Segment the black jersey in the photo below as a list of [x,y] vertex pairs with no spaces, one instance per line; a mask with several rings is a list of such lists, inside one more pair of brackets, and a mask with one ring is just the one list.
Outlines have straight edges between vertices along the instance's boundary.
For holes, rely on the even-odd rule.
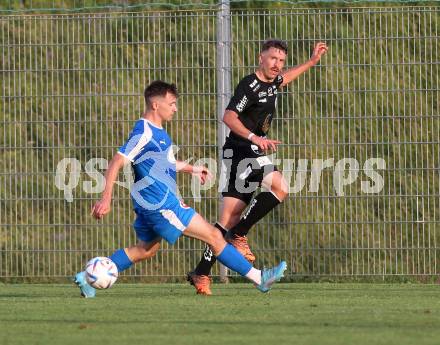
[[[277,96],[278,90],[283,81],[283,77],[279,75],[275,78],[273,82],[262,82],[254,73],[245,77],[239,82],[229,103],[226,109],[236,112],[240,120],[247,129],[259,136],[265,136],[269,130],[270,125],[275,112]],[[228,144],[249,142],[245,139],[231,131],[226,141]]]

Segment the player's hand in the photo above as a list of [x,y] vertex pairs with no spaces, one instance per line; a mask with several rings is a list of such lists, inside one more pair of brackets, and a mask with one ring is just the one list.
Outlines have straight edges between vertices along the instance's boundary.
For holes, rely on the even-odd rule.
[[94,218],[99,219],[100,219],[106,214],[110,212],[111,206],[111,200],[103,199],[94,204],[92,207],[91,214]]
[[203,185],[208,181],[212,179],[213,177],[212,173],[204,166],[193,166],[193,168],[192,175],[197,177],[202,185]]
[[255,135],[251,137],[251,142],[259,147],[262,151],[266,151],[270,149],[274,151],[278,150],[277,149],[277,145],[281,143],[281,141],[264,138],[256,135]]
[[324,54],[328,51],[328,47],[327,47],[326,43],[322,42],[318,42],[315,46],[311,57],[311,60],[316,63],[319,62],[319,61]]

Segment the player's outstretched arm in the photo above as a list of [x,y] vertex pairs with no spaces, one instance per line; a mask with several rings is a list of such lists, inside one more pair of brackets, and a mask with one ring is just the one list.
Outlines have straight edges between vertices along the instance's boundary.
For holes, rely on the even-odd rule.
[[183,172],[191,174],[199,179],[201,184],[205,184],[206,181],[210,180],[214,177],[213,176],[209,169],[204,166],[195,166],[188,163],[184,161],[176,161],[176,170],[180,172]]
[[92,207],[91,213],[93,217],[97,219],[101,219],[104,215],[110,212],[111,206],[111,202],[113,187],[118,175],[119,171],[123,166],[130,161],[125,157],[120,154],[115,154],[115,155],[110,162],[105,175],[105,187],[102,196],[101,200],[95,203]]
[[325,42],[318,42],[315,46],[311,57],[308,61],[300,65],[294,67],[287,70],[282,73],[283,78],[283,82],[281,85],[281,87],[291,82],[297,78],[302,74],[318,63],[323,55],[327,52],[328,48]]

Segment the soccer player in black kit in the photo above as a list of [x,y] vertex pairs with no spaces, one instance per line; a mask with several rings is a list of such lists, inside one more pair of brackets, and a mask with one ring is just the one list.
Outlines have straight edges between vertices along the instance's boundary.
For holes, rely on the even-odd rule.
[[[266,155],[267,150],[276,151],[277,146],[280,142],[266,137],[275,112],[277,96],[279,89],[292,81],[316,64],[327,51],[326,43],[320,42],[315,45],[311,58],[305,63],[283,71],[287,53],[287,44],[280,40],[267,40],[262,47],[259,59],[259,67],[256,72],[244,77],[237,86],[224,114],[223,121],[230,129],[230,133],[223,147],[223,157],[222,168],[225,172],[226,180],[221,182],[223,201],[221,214],[219,222],[214,225],[223,232],[227,241],[243,254],[248,261],[253,262],[255,258],[248,245],[246,236],[251,227],[286,198],[288,191],[288,185],[282,174],[277,169]],[[188,274],[188,281],[195,286],[198,294],[211,295],[209,273],[216,259],[207,245],[200,262],[194,270]],[[258,186],[263,186],[264,190],[252,199],[255,191]],[[249,205],[248,209],[241,219],[242,212]]]

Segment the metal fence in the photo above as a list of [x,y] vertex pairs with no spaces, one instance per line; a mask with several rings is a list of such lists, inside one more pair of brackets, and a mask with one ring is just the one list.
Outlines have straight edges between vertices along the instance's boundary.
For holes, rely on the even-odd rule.
[[[52,279],[72,276],[91,256],[111,254],[115,249],[133,244],[135,240],[131,227],[133,219],[128,189],[129,173],[120,175],[121,184],[115,190],[112,212],[100,223],[90,217],[90,206],[99,196],[98,180],[105,166],[143,111],[142,91],[151,80],[162,79],[177,83],[180,90],[179,111],[167,128],[179,148],[178,158],[196,160],[219,157],[217,101],[219,76],[217,48],[220,43],[230,47],[231,87],[257,67],[260,43],[270,36],[285,39],[289,44],[288,67],[308,60],[314,41],[325,40],[331,48],[320,64],[283,90],[270,135],[284,142],[275,158],[292,186],[288,199],[250,231],[249,239],[257,258],[257,266],[270,265],[282,257],[289,262],[289,275],[318,277],[431,276],[440,273],[437,266],[440,219],[439,146],[440,142],[439,85],[440,7],[387,7],[231,11],[229,40],[216,32],[219,14],[216,10],[191,11],[8,16],[0,16],[0,120],[0,279]],[[157,257],[132,268],[125,275],[168,281],[181,278],[198,261],[203,247],[199,242],[184,238],[171,248],[165,242]],[[197,196],[189,176],[179,176],[180,191],[186,201],[213,223],[218,217],[219,197],[217,184]]]

